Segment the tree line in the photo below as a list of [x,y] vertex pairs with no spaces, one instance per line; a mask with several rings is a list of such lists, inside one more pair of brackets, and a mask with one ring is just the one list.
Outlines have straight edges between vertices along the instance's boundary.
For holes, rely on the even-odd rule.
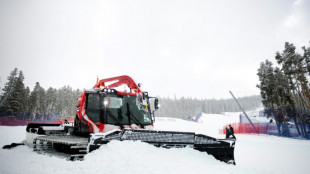
[[[163,98],[159,97],[160,105],[160,109],[156,112],[156,116],[163,117],[174,117],[178,118],[187,119],[192,118],[202,112],[205,113],[216,114],[220,114],[224,112],[241,112],[240,108],[239,108],[234,99],[206,99],[186,98],[182,97],[179,99],[173,98],[175,99],[167,98],[163,97]],[[256,109],[262,107],[261,98],[259,95],[252,95],[254,96],[242,97],[237,99],[242,107],[247,111]]]
[[[81,96],[82,91],[78,89],[74,90],[69,86],[64,86],[60,89],[56,89],[51,87],[46,90],[41,86],[39,82],[36,82],[35,86],[31,92],[30,87],[25,87],[24,82],[25,76],[24,78],[23,72],[15,68],[10,74],[7,79],[7,82],[2,90],[2,95],[0,95],[0,102],[2,102],[0,109],[17,113],[27,113],[28,117],[34,114],[41,115],[40,118],[46,117],[51,114],[59,116],[61,118],[70,117],[74,117],[76,113],[76,99]],[[202,112],[207,113],[239,112],[241,111],[233,99],[222,99],[218,100],[214,99],[206,99],[186,98],[182,97],[179,99],[172,99],[164,97],[159,97],[159,101],[161,105],[160,109],[156,112],[156,116],[163,117],[175,117],[185,119],[195,116]],[[257,95],[258,96],[243,97],[238,99],[245,110],[252,110],[261,106],[261,97]]]
[[59,89],[57,89],[50,87],[46,90],[37,81],[32,91],[24,85],[24,80],[25,78],[23,72],[15,68],[10,74],[7,79],[6,83],[2,90],[2,93],[0,97],[1,104],[0,109],[16,113],[20,113],[45,114],[51,114],[58,115],[60,118],[71,117],[75,116],[76,110],[76,99],[81,95],[82,91],[78,89],[76,91],[69,86],[64,86]]
[[294,44],[286,42],[282,52],[276,52],[275,59],[278,65],[273,67],[273,63],[267,59],[263,62],[261,62],[257,74],[260,82],[257,86],[260,90],[262,101],[267,113],[274,116],[275,120],[279,124],[278,129],[280,135],[289,134],[288,129],[285,127],[290,119],[294,120],[298,133],[307,138],[307,133],[305,125],[310,123],[310,93],[308,80],[310,75],[310,47],[303,46],[301,54],[297,52]]

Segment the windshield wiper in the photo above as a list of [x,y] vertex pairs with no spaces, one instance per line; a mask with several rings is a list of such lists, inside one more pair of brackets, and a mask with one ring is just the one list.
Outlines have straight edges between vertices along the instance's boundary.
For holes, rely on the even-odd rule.
[[144,128],[144,126],[134,115],[131,111],[129,107],[129,103],[127,103],[127,107],[128,115],[129,119],[128,117],[129,121],[129,123],[131,118],[132,118],[134,122],[134,123],[138,123],[136,124],[141,126],[141,128]]

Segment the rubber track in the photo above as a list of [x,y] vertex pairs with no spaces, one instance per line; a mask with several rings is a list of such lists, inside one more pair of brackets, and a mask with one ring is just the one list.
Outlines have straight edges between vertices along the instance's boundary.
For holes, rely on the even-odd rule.
[[56,154],[56,153],[61,156],[65,156],[67,159],[72,161],[79,160],[83,160],[84,155],[87,153],[87,146],[88,140],[87,138],[77,137],[70,135],[68,136],[40,136],[36,138],[33,142],[33,150],[38,152],[39,153],[43,152],[46,153],[52,154]]

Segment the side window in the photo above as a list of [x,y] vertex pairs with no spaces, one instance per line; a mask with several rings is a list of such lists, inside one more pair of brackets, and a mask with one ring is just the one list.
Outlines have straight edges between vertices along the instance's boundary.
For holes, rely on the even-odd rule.
[[99,94],[88,94],[87,109],[99,109],[100,107],[100,101]]
[[94,122],[100,122],[100,99],[99,94],[88,94],[87,100],[87,104],[86,113],[90,119]]

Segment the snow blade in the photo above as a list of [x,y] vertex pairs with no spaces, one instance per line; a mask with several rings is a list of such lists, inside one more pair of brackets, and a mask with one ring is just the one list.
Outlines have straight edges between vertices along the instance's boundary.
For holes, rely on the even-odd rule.
[[217,139],[207,136],[199,134],[195,136],[195,140],[194,149],[204,152],[206,152],[209,154],[214,156],[218,160],[226,162],[226,163],[235,165],[234,152],[235,143],[235,139]]
[[125,129],[123,130],[119,130],[103,134],[92,134],[89,139],[89,146],[88,148],[89,152],[98,149],[101,145],[106,144],[112,140],[117,140],[121,141],[126,140],[140,141],[155,145],[155,146],[160,147],[169,148],[174,147],[178,148],[187,146],[203,152],[207,152],[208,154],[212,155],[217,159],[221,161],[225,162],[229,164],[235,164],[234,156],[234,152],[235,140],[231,139],[227,140],[219,140],[205,135],[197,134],[190,132],[181,132],[165,131],[143,130],[139,130]]

